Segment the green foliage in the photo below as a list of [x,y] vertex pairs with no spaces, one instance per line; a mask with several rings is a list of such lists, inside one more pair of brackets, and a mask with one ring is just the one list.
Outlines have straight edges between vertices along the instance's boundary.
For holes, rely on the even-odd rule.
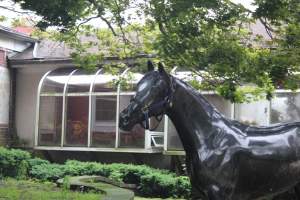
[[[201,89],[215,90],[227,99],[238,102],[264,97],[271,98],[273,90],[277,88],[295,89],[299,87],[298,77],[293,75],[299,71],[300,55],[299,39],[300,27],[300,0],[255,0],[254,5],[258,7],[252,11],[239,4],[235,4],[231,1],[213,0],[171,0],[167,1],[157,0],[148,0],[141,2],[134,0],[118,0],[114,1],[100,0],[78,0],[72,1],[54,0],[46,4],[42,1],[32,0],[14,0],[24,9],[34,10],[43,19],[37,24],[41,27],[54,26],[58,27],[63,31],[54,38],[67,44],[74,50],[72,56],[76,64],[89,70],[93,70],[102,63],[105,56],[112,56],[125,59],[135,57],[141,54],[155,54],[157,59],[163,61],[170,67],[177,66],[194,71],[203,71],[209,74],[200,84],[193,80],[192,84]],[[270,38],[265,38],[261,35],[254,36],[247,27],[254,22],[260,22],[265,28]],[[107,24],[107,29],[99,29],[85,24],[89,21],[96,18]],[[252,88],[240,87],[251,84]],[[135,23],[139,20],[145,22],[140,24]],[[90,37],[92,41],[85,40]]]
[[0,22],[3,22],[7,20],[7,17],[2,15],[0,15]]
[[188,177],[179,176],[166,170],[156,169],[143,165],[137,165],[116,163],[112,164],[103,164],[95,162],[82,162],[74,160],[70,160],[63,164],[53,164],[39,158],[32,158],[28,152],[19,150],[0,148],[0,167],[1,175],[4,176],[15,177],[19,179],[24,179],[28,177],[44,181],[55,181],[61,178],[64,178],[64,184],[67,189],[68,185],[68,177],[71,176],[94,175],[98,175],[109,178],[117,182],[123,182],[129,184],[137,184],[139,193],[145,196],[162,197],[162,198],[173,197],[183,197],[187,198],[190,194],[191,189]]
[[55,181],[65,176],[66,175],[65,171],[65,167],[64,165],[54,164],[41,164],[39,165],[34,165],[30,170],[29,175],[30,177],[45,181],[47,180],[50,181]]
[[30,169],[34,166],[45,164],[44,165],[50,164],[50,162],[49,161],[38,158],[32,158],[28,160],[29,167]]
[[3,176],[15,177],[20,178],[24,178],[27,174],[28,167],[27,160],[31,157],[29,153],[25,151],[14,149],[6,149],[2,147],[0,147],[0,174]]

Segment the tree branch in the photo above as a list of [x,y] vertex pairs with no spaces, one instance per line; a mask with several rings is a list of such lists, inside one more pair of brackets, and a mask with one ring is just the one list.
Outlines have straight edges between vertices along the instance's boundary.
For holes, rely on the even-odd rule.
[[267,24],[267,20],[266,19],[264,20],[261,18],[259,18],[260,22],[264,25],[266,31],[270,38],[273,40],[272,31],[275,31]]
[[[117,22],[122,34],[122,38],[125,44],[128,44],[130,42],[127,38],[124,31],[121,23],[117,20]],[[115,0],[114,1],[114,2],[117,8],[117,12],[119,19],[122,19],[122,17],[120,13],[121,13],[121,10],[117,1]]]
[[99,16],[97,15],[86,19],[78,24],[76,28],[76,32],[78,32],[81,25],[82,25],[92,20],[92,19],[99,18]]
[[114,29],[112,25],[102,14],[103,9],[100,7],[99,6],[95,0],[88,0],[97,10],[98,11],[98,15],[97,16],[106,23],[109,29],[110,29],[114,36],[118,36],[118,35]]

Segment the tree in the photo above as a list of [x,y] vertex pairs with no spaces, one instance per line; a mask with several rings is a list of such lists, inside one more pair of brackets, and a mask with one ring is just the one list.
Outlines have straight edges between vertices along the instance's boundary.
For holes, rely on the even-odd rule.
[[[239,102],[252,99],[251,97],[259,97],[266,96],[270,98],[274,88],[284,88],[295,89],[299,87],[299,77],[294,73],[299,71],[300,49],[300,4],[299,0],[255,0],[254,4],[258,7],[253,11],[249,10],[240,4],[235,4],[228,0],[146,0],[142,1],[136,0],[54,0],[45,2],[40,0],[14,0],[14,2],[19,3],[23,9],[33,11],[43,19],[37,25],[44,29],[50,26],[55,26],[64,34],[56,34],[55,38],[66,42],[76,50],[73,54],[74,59],[81,65],[92,69],[104,55],[112,55],[124,58],[135,56],[139,54],[155,54],[157,59],[163,60],[169,66],[177,65],[194,71],[195,76],[201,76],[203,80],[201,84],[192,80],[193,85],[203,89],[215,89],[223,96],[232,101]],[[267,47],[263,47],[252,44],[265,43],[260,36],[255,37],[244,27],[251,22],[260,21],[264,26],[270,38],[267,42]],[[98,29],[86,24],[93,19],[99,19],[107,25],[107,29]],[[100,41],[96,43],[90,42],[81,43],[81,35],[96,35]],[[97,53],[91,54],[85,51],[93,45],[102,50]],[[139,24],[131,21],[135,16],[145,23]],[[250,83],[253,84],[246,87],[242,86]]]

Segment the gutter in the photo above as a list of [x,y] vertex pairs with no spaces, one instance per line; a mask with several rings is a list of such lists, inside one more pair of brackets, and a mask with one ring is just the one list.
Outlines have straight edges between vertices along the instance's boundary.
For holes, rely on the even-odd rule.
[[[27,67],[22,65],[31,65],[50,64],[69,64],[73,66],[75,65],[72,58],[71,57],[53,58],[38,58],[37,55],[38,43],[35,43],[33,53],[32,52],[33,58],[27,59],[10,59],[10,61],[12,68],[20,68],[25,67]],[[153,55],[141,54],[130,58],[124,59],[122,59],[118,57],[112,57],[114,56],[109,57],[105,57],[103,62],[98,64],[100,65],[104,64],[108,64],[112,62],[134,64],[136,63],[136,59],[141,58],[146,58],[150,59],[155,57],[155,55]]]

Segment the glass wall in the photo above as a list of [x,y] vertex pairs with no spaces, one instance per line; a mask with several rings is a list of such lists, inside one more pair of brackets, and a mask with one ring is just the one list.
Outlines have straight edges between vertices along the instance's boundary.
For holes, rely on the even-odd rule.
[[108,147],[113,148],[115,147],[116,131],[116,114],[117,96],[115,95],[109,95],[107,96],[93,96],[92,101],[92,124],[91,133],[92,135],[91,146],[96,147]]
[[212,104],[216,107],[216,109],[222,113],[222,114],[228,118],[231,118],[231,114],[232,110],[231,109],[231,105],[230,101],[226,100],[222,97],[216,94],[204,94],[203,96]]
[[116,125],[117,114],[116,116],[117,108],[117,87],[114,83],[114,80],[118,77],[103,73],[99,73],[95,78],[93,87],[91,111],[92,112],[91,123],[91,147],[111,148],[115,148],[116,138],[116,129],[117,123]]
[[[87,146],[88,133],[89,103],[89,92],[91,83],[93,76],[88,74],[83,70],[79,69],[72,73],[67,82],[65,108],[66,117],[65,118],[65,129],[64,146],[85,147]],[[77,95],[80,94],[80,96]]]
[[45,146],[60,146],[61,144],[62,119],[62,96],[41,96],[40,99],[40,108],[39,110],[40,114],[38,128],[38,145]]
[[271,111],[270,122],[273,123],[289,122],[300,121],[300,94],[298,93],[277,93],[273,99],[271,101]]
[[269,119],[268,120],[269,110],[269,101],[265,100],[259,100],[259,101],[248,103],[239,104],[235,104],[235,119],[245,124],[257,126],[268,125]]

